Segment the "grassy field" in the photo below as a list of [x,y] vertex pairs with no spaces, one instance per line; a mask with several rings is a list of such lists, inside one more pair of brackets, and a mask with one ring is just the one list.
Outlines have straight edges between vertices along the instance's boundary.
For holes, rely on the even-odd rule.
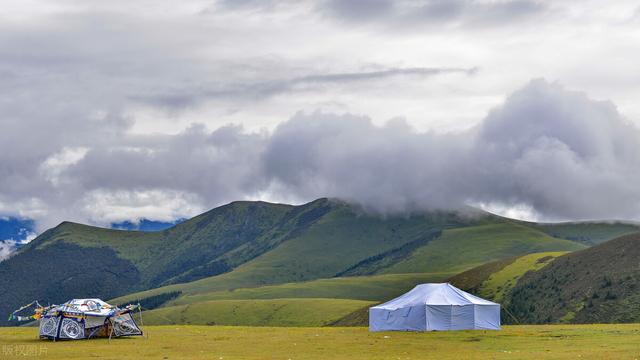
[[143,316],[145,323],[153,325],[159,324],[219,325],[282,326],[323,326],[328,325],[357,310],[374,305],[374,302],[340,299],[269,299],[265,300],[217,300],[198,302],[194,304],[165,307],[145,312]]
[[533,326],[505,326],[502,331],[466,331],[425,333],[399,332],[369,333],[366,328],[290,328],[195,326],[172,326],[146,327],[148,338],[143,337],[115,339],[110,342],[106,339],[50,342],[36,339],[36,328],[0,328],[0,359],[87,359],[216,359],[225,360],[248,359],[413,359],[640,359],[640,347],[637,340],[640,335],[640,324],[622,325],[555,325]]
[[[445,273],[433,273],[431,274],[397,274],[323,279],[305,282],[222,291],[183,296],[168,302],[161,308],[145,312],[144,316],[147,323],[156,325],[171,324],[273,326],[321,326],[331,324],[353,313],[402,294],[409,290],[419,283],[443,281],[453,274]],[[113,303],[122,303],[116,299]]]

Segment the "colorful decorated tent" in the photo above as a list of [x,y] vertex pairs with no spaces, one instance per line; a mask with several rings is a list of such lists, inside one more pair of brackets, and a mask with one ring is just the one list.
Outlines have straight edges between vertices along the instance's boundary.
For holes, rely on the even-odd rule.
[[[85,339],[97,337],[113,337],[143,335],[132,315],[134,311],[140,309],[139,305],[129,305],[123,309],[110,305],[99,299],[72,299],[61,305],[55,305],[43,307],[36,301],[17,310],[10,316],[9,320],[15,319],[19,321],[34,320],[39,320],[39,338],[58,339]],[[28,316],[18,316],[17,313],[33,305],[36,306],[34,315]]]
[[369,308],[369,331],[386,331],[390,330],[411,331],[456,330],[471,330],[475,329],[488,330],[500,330],[500,305],[483,299],[463,291],[446,282],[437,284],[422,284],[415,287],[410,291],[399,297],[388,302]]

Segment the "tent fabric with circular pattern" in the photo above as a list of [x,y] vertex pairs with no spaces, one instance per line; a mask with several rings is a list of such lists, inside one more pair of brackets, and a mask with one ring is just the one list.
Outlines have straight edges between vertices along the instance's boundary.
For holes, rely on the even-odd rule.
[[132,315],[133,311],[139,309],[139,305],[132,305],[122,308],[110,305],[99,299],[72,299],[61,305],[55,305],[44,308],[36,309],[39,321],[39,338],[56,339],[85,339],[97,337],[113,337],[142,335],[142,331],[136,323]]

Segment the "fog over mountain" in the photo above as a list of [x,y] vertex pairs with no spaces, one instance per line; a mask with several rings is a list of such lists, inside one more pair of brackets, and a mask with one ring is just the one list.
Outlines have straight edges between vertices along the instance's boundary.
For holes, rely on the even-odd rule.
[[535,220],[640,219],[640,148],[637,68],[630,44],[637,41],[638,5],[623,0],[600,13],[597,1],[373,1],[271,1],[118,1],[90,6],[81,1],[7,1],[0,28],[0,216],[34,219],[37,232],[67,220],[103,225],[143,219],[170,223],[237,199],[300,203],[322,197],[338,197],[381,214],[476,206],[506,215]]
[[583,93],[565,90],[562,86],[542,80],[534,80],[508,97],[504,104],[492,110],[480,124],[468,130],[454,133],[419,132],[402,119],[394,119],[381,126],[375,125],[368,117],[324,112],[299,113],[277,126],[273,132],[254,132],[230,125],[209,132],[203,125],[194,125],[177,135],[151,136],[126,136],[106,144],[77,143],[75,147],[67,147],[42,164],[16,163],[14,175],[40,171],[40,175],[10,192],[3,191],[4,202],[22,203],[20,195],[39,194],[36,204],[41,205],[42,217],[52,224],[67,217],[99,221],[135,217],[137,211],[148,212],[163,220],[205,210],[208,204],[219,204],[239,199],[262,198],[298,202],[325,196],[337,197],[363,205],[367,209],[383,213],[441,209],[456,209],[465,205],[527,207],[536,216],[543,219],[637,219],[640,212],[640,191],[632,186],[640,177],[640,131],[620,115],[612,103],[591,100]]

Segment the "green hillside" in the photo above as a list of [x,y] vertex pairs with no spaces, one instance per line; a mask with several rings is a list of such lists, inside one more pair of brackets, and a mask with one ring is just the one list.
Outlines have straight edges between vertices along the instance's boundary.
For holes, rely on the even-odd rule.
[[544,224],[539,224],[527,223],[532,226],[554,237],[576,241],[588,245],[594,245],[625,235],[638,232],[640,231],[640,226],[636,224],[632,224],[619,222],[565,222],[567,223]]
[[584,250],[559,257],[537,272],[525,275],[511,291],[509,310],[522,322],[533,323],[566,322],[578,323],[609,322],[640,322],[640,234],[633,234],[621,237]]
[[453,276],[448,281],[461,288],[492,300],[500,302],[506,310],[503,314],[503,321],[510,323],[605,323],[636,322],[640,321],[640,270],[640,234],[632,233],[583,250],[569,253],[539,253],[488,263]]
[[309,298],[305,299],[238,300],[219,300],[205,301],[187,305],[181,305],[166,307],[144,312],[143,317],[145,323],[153,325],[160,324],[218,325],[229,325],[240,326],[244,325],[259,326],[324,326],[330,324],[360,308],[371,306],[374,302],[340,299],[324,299]]
[[[246,300],[275,300],[256,303],[263,307],[259,317],[253,316],[253,309],[245,313],[243,307],[239,307],[237,311],[224,317],[224,325],[257,325],[282,326],[286,325],[305,326],[327,325],[350,326],[365,326],[368,321],[367,315],[369,306],[398,296],[413,288],[418,283],[441,282],[453,274],[447,273],[415,274],[398,274],[322,279],[310,281],[213,292],[182,296],[175,299],[168,299],[163,308],[144,312],[145,319],[150,313],[155,324],[180,323],[181,317],[178,315],[188,309],[183,305],[194,305],[198,309],[210,309],[200,313],[206,315],[198,320],[185,318],[191,324],[204,324],[213,321],[220,325],[220,304],[227,305],[237,302],[241,306],[253,303]],[[315,313],[311,316],[305,313],[298,314],[292,313],[295,319],[282,320],[280,306],[285,306],[292,311],[297,308],[302,312],[311,311]],[[324,301],[305,309],[296,305],[301,304],[300,300],[320,298]],[[138,300],[129,296],[113,299],[111,303],[121,303],[134,302]],[[323,306],[332,304],[331,299],[341,306],[325,311]],[[361,314],[357,322],[347,323],[348,318],[353,318],[353,314]],[[149,298],[140,299],[143,305]],[[358,299],[362,302],[352,302]]]
[[[62,243],[74,244],[82,247],[99,248],[106,247],[115,251],[119,257],[134,264],[139,271],[141,279],[141,287],[157,286],[180,277],[191,280],[228,271],[236,265],[258,255],[276,245],[292,230],[291,222],[299,226],[304,226],[289,205],[272,204],[261,202],[236,202],[210,211],[161,232],[149,232],[127,231],[106,229],[66,222],[40,236],[31,243],[29,248],[42,249]],[[318,204],[310,204],[303,215],[308,215],[309,210],[320,211],[329,211]],[[202,275],[186,276],[197,271]]]
[[[460,273],[448,279],[447,281],[464,290],[490,300],[500,303],[502,306],[502,322],[507,324],[520,323],[521,319],[514,317],[510,304],[513,290],[519,283],[524,278],[549,266],[554,260],[567,254],[567,252],[544,252],[540,253],[534,253],[502,260],[487,263]],[[530,299],[533,303],[538,300],[534,297]]]
[[0,288],[12,290],[0,293],[0,313],[7,313],[21,305],[36,299],[46,302],[59,303],[71,298],[90,297],[110,298],[127,293],[178,281],[189,281],[230,271],[236,266],[271,249],[307,227],[332,208],[328,200],[322,199],[299,207],[261,202],[237,202],[217,208],[164,231],[151,233],[105,229],[66,222],[43,233],[23,248],[13,257],[0,263]]
[[391,253],[395,250],[405,248],[407,244],[412,244],[432,241],[442,229],[464,226],[478,220],[469,220],[450,213],[437,213],[407,217],[392,217],[382,218],[361,213],[346,205],[340,204],[297,236],[288,240],[272,250],[245,263],[230,272],[187,283],[172,285],[133,294],[128,299],[143,298],[172,291],[180,291],[187,295],[216,291],[253,287],[334,277],[373,257]]
[[[364,300],[381,302],[386,299],[395,297],[409,290],[419,283],[436,282],[441,282],[452,275],[452,273],[434,273],[422,274],[416,273],[414,274],[392,274],[368,276],[332,278],[257,287],[189,294],[168,300],[165,306],[189,304],[211,300],[266,299],[303,298],[326,298]],[[134,302],[140,299],[144,300],[147,298],[138,298],[133,294],[111,300],[115,303],[121,303]]]
[[[163,231],[151,233],[105,229],[66,222],[45,232],[9,259],[0,263],[0,289],[12,289],[0,293],[0,313],[6,313],[35,299],[57,304],[70,298],[97,297],[109,299],[128,294],[127,300],[143,299],[154,307],[175,304],[195,304],[195,295],[200,296],[199,301],[223,300],[230,289],[238,292],[232,299],[274,298],[276,293],[285,298],[314,297],[381,301],[437,274],[458,272],[483,263],[541,251],[573,251],[586,246],[575,241],[552,237],[536,226],[478,212],[472,215],[438,211],[384,217],[365,213],[358,207],[336,200],[321,199],[299,206],[253,202],[236,202],[217,208]],[[594,225],[571,224],[563,227],[563,235],[595,230]],[[621,232],[620,224],[598,224],[596,237],[605,238],[607,226],[615,227],[609,233]],[[403,273],[416,274],[414,279],[410,276],[389,276]],[[362,277],[387,273],[389,277]],[[277,289],[264,286],[286,284]],[[333,279],[339,277],[352,277],[348,280]],[[585,232],[580,239],[591,236]]]
[[518,258],[498,271],[493,273],[482,283],[478,289],[477,294],[481,296],[503,304],[507,306],[508,297],[510,292],[517,283],[521,277],[530,272],[538,271],[547,265],[554,259],[559,256],[566,254],[566,252],[546,252],[544,253],[537,253],[525,255]]
[[[360,270],[377,268],[378,273],[455,273],[489,261],[540,251],[569,251],[585,248],[582,244],[566,240],[553,238],[539,231],[512,222],[473,226],[443,231],[441,236],[435,238],[405,254],[405,258],[387,259],[396,255],[386,249],[394,249],[384,237],[376,239],[371,236],[372,232],[384,234],[385,230],[393,231],[393,227],[377,227],[374,219],[353,214],[341,214],[338,210],[310,228],[309,234],[289,242],[239,267],[232,272],[188,283],[173,285],[133,294],[124,298],[132,300],[174,291],[182,291],[184,296],[223,290],[261,286],[265,284],[307,280],[312,276],[319,278],[345,274],[337,269],[344,268],[350,269],[349,275]],[[343,251],[329,262],[319,259],[310,264],[307,259],[322,258],[341,242],[363,248],[355,253],[353,247],[340,247]],[[427,234],[433,227],[434,221],[414,227],[403,225],[414,231],[424,227]],[[341,257],[356,265],[349,268],[339,263]],[[341,226],[345,226],[344,238],[336,236]],[[360,230],[355,231],[345,227],[355,225]],[[412,219],[394,220],[412,223]],[[299,263],[294,259],[305,259],[305,263]],[[332,221],[339,215],[339,221]],[[499,217],[491,220],[500,221]],[[443,227],[450,224],[443,222]]]
[[551,237],[542,232],[516,223],[506,222],[507,223],[491,224],[457,229],[445,230],[442,236],[413,252],[404,260],[382,271],[384,273],[432,272],[437,271],[458,272],[492,261],[529,253],[549,251],[575,251],[585,247],[575,242]]
[[[452,213],[434,213],[384,218],[363,213],[360,209],[340,201],[321,199],[307,204],[295,206],[257,202],[236,202],[212,210],[164,231],[151,233],[105,229],[66,222],[42,234],[9,260],[0,263],[1,286],[13,291],[0,293],[0,313],[6,313],[34,299],[56,303],[75,297],[96,297],[111,298],[124,294],[174,283],[185,283],[201,292],[317,279],[331,277],[370,257],[412,244],[430,241],[443,229],[468,225],[470,221]],[[183,288],[182,284],[168,287]]]

